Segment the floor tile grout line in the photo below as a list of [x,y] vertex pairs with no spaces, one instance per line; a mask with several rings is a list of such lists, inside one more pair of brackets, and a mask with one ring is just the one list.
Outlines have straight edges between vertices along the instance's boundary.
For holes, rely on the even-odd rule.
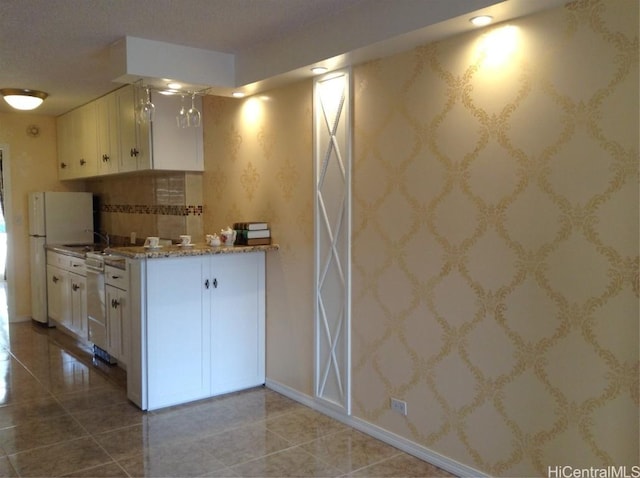
[[384,462],[395,458],[403,455],[403,451],[397,450],[397,452],[392,455],[382,458],[381,459],[365,465],[356,469],[347,472],[347,474],[351,474],[379,464],[384,463]]
[[113,459],[112,460],[112,461],[105,463],[79,469],[66,474],[65,476],[67,476],[71,474],[81,473],[98,468],[108,465],[112,463],[118,466],[122,471],[128,478],[132,478],[132,475],[127,472],[124,468],[117,460]]
[[14,472],[16,477],[21,477],[21,476],[16,468],[11,461],[11,459],[10,461],[7,455],[6,459],[8,464]]
[[[131,477],[131,476],[127,471],[120,463],[116,458],[112,456],[104,446],[92,435],[91,436],[92,439],[96,444],[113,462],[117,464],[119,468],[123,470],[127,476],[127,477]],[[107,463],[103,463],[105,464],[98,465],[91,467],[86,468],[87,470],[90,469],[95,468],[98,466],[103,466],[109,464]],[[77,470],[74,472],[79,472],[84,470]]]
[[348,474],[351,472],[346,472],[341,469],[337,466],[328,462],[323,458],[303,448],[301,449],[304,451],[315,458],[331,468],[332,468],[340,472],[340,473],[341,474],[337,476],[342,476],[346,474]]
[[[304,446],[319,440],[325,439],[343,433],[348,433],[352,431],[358,431],[350,427],[345,429],[334,431],[317,437],[313,439],[295,444],[288,448],[280,450],[264,456],[270,455],[294,448],[299,447],[304,451],[310,454],[327,465],[339,471],[345,476],[378,464],[396,457],[400,456],[404,453],[393,446],[389,445],[389,446],[397,451],[389,456],[387,456],[371,463],[353,470],[345,471],[334,464],[328,462],[320,456],[303,448]],[[269,429],[267,426],[267,429],[281,438],[290,443],[292,443],[284,435]],[[368,437],[377,441],[379,441],[372,437]]]
[[[253,462],[291,450],[292,450],[301,446],[298,444],[293,444],[287,440],[287,442],[291,444],[291,446],[278,450],[262,455],[251,458],[250,459],[227,466],[226,467],[230,469]],[[304,452],[305,450],[300,449]]]
[[49,444],[37,446],[32,448],[27,449],[15,452],[6,456],[14,456],[35,451],[40,450],[51,447],[80,440],[92,437],[89,435],[80,435],[82,436],[75,437],[68,440],[65,440]]
[[255,461],[287,451],[297,448],[306,453],[321,461],[326,465],[339,471],[342,473],[342,470],[324,460],[320,457],[310,452],[303,448],[304,445],[311,443],[319,439],[338,433],[345,432],[345,430],[341,430],[317,437],[314,439],[298,443],[294,443],[284,435],[268,428],[265,422],[265,429],[290,444],[290,447],[283,448],[267,454],[228,466],[227,468],[231,468]]
[[[34,378],[34,379],[42,388],[46,393],[52,397],[62,406],[63,406],[58,397],[59,394],[55,393],[53,389],[45,384],[34,372],[31,368],[25,364],[9,347],[8,352],[25,371]],[[91,368],[80,359],[75,357],[71,352],[66,349],[60,344],[53,342],[53,344],[61,350],[73,356],[75,361],[86,366],[89,370],[93,370],[97,372],[110,383],[106,374],[97,368],[95,370]],[[97,386],[92,389],[95,390],[108,387]],[[48,343],[52,343],[50,339]]]
[[[19,360],[16,357],[16,361],[42,386],[52,400],[53,400],[65,411],[65,415],[62,415],[55,417],[40,419],[46,421],[58,419],[62,417],[67,417],[73,420],[84,432],[84,434],[65,440],[53,442],[48,444],[17,451],[14,453],[7,453],[5,448],[2,447],[6,457],[13,456],[18,454],[61,444],[90,436],[89,431],[80,423],[77,420],[63,405],[54,393],[47,389],[37,376],[30,370]],[[31,398],[25,401],[13,403],[14,406],[19,403],[23,404],[30,401],[34,401],[42,397],[38,397],[34,398]],[[24,423],[2,428],[2,430],[24,426]]]
[[[84,469],[73,470],[68,473],[74,473],[88,469],[97,468],[95,467],[106,465],[112,462],[117,463],[120,468],[123,468],[117,460],[110,455],[94,437],[89,434],[80,436],[71,439],[40,446],[16,452],[6,456],[9,462],[18,475],[21,476],[10,461],[9,457],[44,449],[54,446],[60,445],[89,438],[109,457],[111,461],[88,467],[82,468]],[[128,477],[132,476],[124,470]]]
[[[303,448],[303,450],[310,454],[327,465],[341,472],[341,476],[346,476],[356,471],[384,461],[392,457],[386,457],[381,459],[374,463],[366,465],[355,470],[346,471],[341,469],[337,465],[330,463],[320,456],[314,453]],[[315,438],[315,439],[300,443],[296,446],[302,447],[309,444],[319,440],[325,439],[337,434],[344,433],[348,433],[354,429],[346,429],[344,430],[340,430]],[[393,455],[394,457],[402,453],[399,451]]]
[[[174,443],[186,443],[209,438],[226,433],[239,430],[264,423],[265,429],[267,429],[266,421],[272,417],[265,417],[257,420],[252,420],[248,419],[246,422],[233,424],[228,427],[220,429],[212,433],[180,440]],[[110,430],[101,432],[98,434],[104,434],[127,428],[127,426],[120,427]],[[285,414],[294,412],[297,410],[287,411],[279,412],[275,418],[284,416]],[[284,439],[289,443],[292,443],[281,435],[275,434]],[[155,414],[156,417],[162,417],[162,414]],[[272,429],[268,431],[274,433]],[[192,411],[187,413],[193,413]]]

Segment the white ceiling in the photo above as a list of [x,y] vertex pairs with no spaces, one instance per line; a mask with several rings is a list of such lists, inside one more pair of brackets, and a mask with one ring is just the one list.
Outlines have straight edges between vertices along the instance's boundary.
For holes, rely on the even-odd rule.
[[[58,115],[117,88],[118,84],[113,82],[109,58],[110,45],[126,36],[130,36],[230,54],[234,55],[237,87],[251,83],[250,91],[257,91],[307,75],[309,65],[321,63],[336,68],[407,49],[417,44],[455,34],[471,28],[467,20],[471,12],[489,12],[502,21],[563,4],[565,0],[212,0],[0,0],[0,88],[11,87],[38,89],[48,92],[50,96],[38,110],[39,114]],[[14,112],[1,100],[0,112]]]

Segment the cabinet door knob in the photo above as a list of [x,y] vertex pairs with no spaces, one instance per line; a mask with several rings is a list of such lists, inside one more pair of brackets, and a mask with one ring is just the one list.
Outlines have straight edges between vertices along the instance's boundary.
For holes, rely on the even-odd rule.
[[72,283],[72,289],[73,291],[77,291],[80,288],[79,285],[78,285],[74,283],[73,285]]
[[205,284],[204,284],[206,289],[209,289],[210,285],[210,283],[209,279],[207,279],[205,280]]
[[67,164],[63,162],[60,165],[61,169],[63,169],[67,168]]
[[139,151],[135,148],[131,148],[130,152],[130,156],[133,157],[137,157],[139,153]]
[[52,279],[53,282],[56,283],[60,280],[59,279],[57,276],[53,276]]
[[118,300],[114,299],[113,298],[111,302],[112,308],[116,309],[120,304]]
[[83,166],[87,163],[86,162],[84,159],[80,159],[80,165]]
[[108,156],[110,155],[104,154],[102,156],[102,161],[105,162],[109,161],[110,157]]
[[213,287],[216,288],[218,287],[218,283],[217,278],[214,278],[213,281]]

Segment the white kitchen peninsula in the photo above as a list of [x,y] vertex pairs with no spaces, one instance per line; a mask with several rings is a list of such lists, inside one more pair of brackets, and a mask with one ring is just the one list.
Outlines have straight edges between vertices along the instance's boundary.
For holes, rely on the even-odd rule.
[[129,308],[131,321],[130,354],[127,364],[127,386],[129,399],[146,411],[188,402],[263,384],[265,379],[265,251],[277,249],[277,245],[249,247],[213,247],[196,245],[192,249],[173,246],[152,250],[136,247],[117,248],[117,254],[127,257],[129,275]]

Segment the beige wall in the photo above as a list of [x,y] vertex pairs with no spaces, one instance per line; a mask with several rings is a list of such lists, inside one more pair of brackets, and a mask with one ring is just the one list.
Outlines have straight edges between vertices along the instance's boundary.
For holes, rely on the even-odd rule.
[[[477,56],[498,26],[457,37],[354,68],[353,343],[353,415],[488,474],[503,476],[546,475],[549,465],[601,466],[638,464],[638,4],[633,0],[605,0],[578,3],[512,22],[518,47],[506,65],[491,64]],[[313,301],[311,109],[312,82],[304,82],[244,100],[205,97],[204,230],[210,233],[235,220],[269,220],[281,251],[268,254],[267,338],[268,377],[302,393],[313,394]],[[389,411],[390,395],[407,400],[409,413],[406,419]]]
[[[14,277],[9,281],[15,298],[15,313],[11,320],[29,319],[31,311],[30,300],[29,250],[28,231],[28,193],[36,191],[65,191],[82,190],[84,182],[64,183],[57,181],[56,138],[56,129],[55,118],[34,114],[20,113],[0,114],[0,145],[8,145],[11,176],[8,180],[11,191],[10,208],[5,213],[9,238],[8,251],[8,260],[14,263]],[[33,125],[37,128],[39,134],[34,134]]]

